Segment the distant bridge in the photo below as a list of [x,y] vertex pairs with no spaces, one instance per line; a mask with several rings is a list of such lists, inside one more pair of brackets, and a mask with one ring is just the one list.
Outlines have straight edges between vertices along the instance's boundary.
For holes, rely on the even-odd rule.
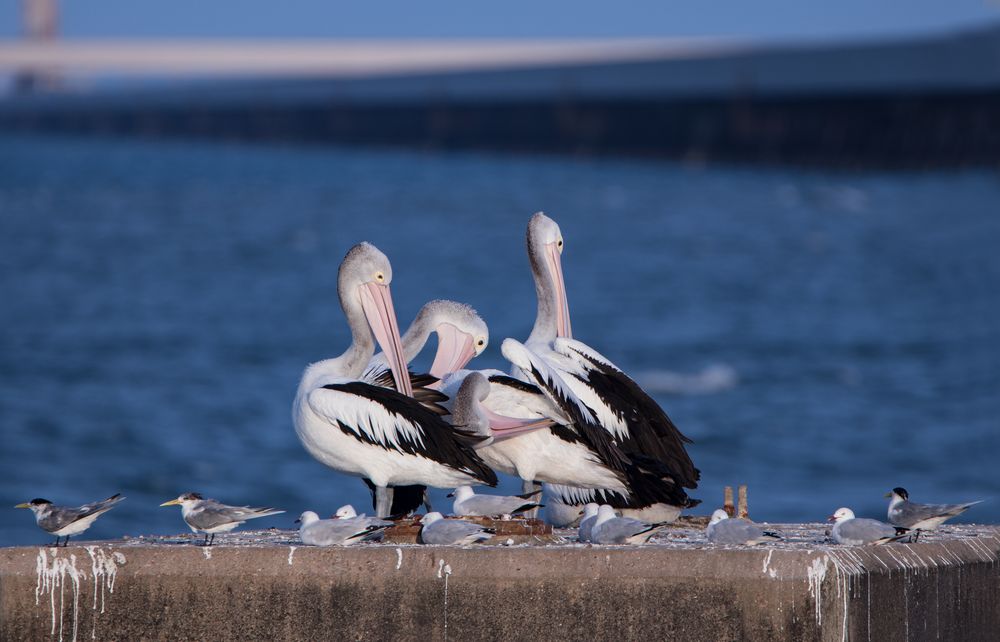
[[130,76],[171,78],[154,85],[124,83],[106,90],[49,92],[12,97],[0,103],[0,126],[10,129],[266,140],[650,155],[704,161],[791,162],[902,167],[1000,163],[1000,26],[987,29],[882,41],[761,43],[726,40],[559,40],[264,42],[110,42],[0,43],[0,71],[30,70],[70,76]]

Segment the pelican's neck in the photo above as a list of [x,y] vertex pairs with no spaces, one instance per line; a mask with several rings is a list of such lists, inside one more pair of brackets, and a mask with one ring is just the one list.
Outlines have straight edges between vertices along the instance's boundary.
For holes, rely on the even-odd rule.
[[435,330],[434,322],[430,315],[422,308],[401,338],[400,340],[406,362],[408,363],[414,359],[419,354],[426,344],[430,336]]
[[541,343],[546,344],[552,343],[557,338],[557,317],[559,304],[555,282],[555,278],[544,259],[544,249],[535,245],[529,238],[528,254],[536,291],[537,303],[537,311],[535,323],[529,336],[525,343],[529,345]]

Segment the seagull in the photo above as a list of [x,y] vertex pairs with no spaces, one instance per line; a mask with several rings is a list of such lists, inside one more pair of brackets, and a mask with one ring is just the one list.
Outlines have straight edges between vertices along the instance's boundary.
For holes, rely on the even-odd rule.
[[369,517],[364,514],[358,515],[352,505],[348,504],[337,509],[334,517],[337,519],[347,519],[354,520],[359,524],[363,524],[369,526],[377,526],[388,527],[394,525],[393,522],[374,517]]
[[512,496],[484,495],[476,494],[473,488],[469,486],[462,486],[455,489],[453,493],[449,493],[448,497],[454,497],[453,514],[460,516],[508,516],[534,509],[543,505],[533,499],[542,494],[540,490],[533,493]]
[[873,519],[863,518],[857,518],[851,509],[842,507],[829,517],[829,521],[835,522],[830,534],[835,543],[851,546],[864,545],[880,545],[897,540],[906,535],[896,535],[896,529],[890,525]]
[[[376,514],[386,518],[391,512],[393,486],[421,485],[448,489],[471,483],[496,486],[497,476],[472,449],[481,439],[453,427],[415,398],[400,341],[390,290],[392,271],[388,258],[370,243],[355,245],[343,259],[338,274],[338,295],[352,334],[352,343],[341,356],[314,363],[304,370],[293,405],[293,424],[303,447],[317,460],[336,471],[370,480],[376,488]],[[374,352],[376,340],[384,349],[397,390],[372,383],[362,376]]]
[[69,536],[80,534],[87,530],[98,517],[112,508],[119,502],[126,499],[119,494],[115,494],[109,498],[77,507],[67,507],[55,506],[48,499],[37,498],[25,503],[18,504],[14,508],[24,508],[29,509],[33,512],[38,526],[47,532],[56,535],[55,546],[59,546],[60,537],[65,537],[64,547],[68,545]]
[[918,539],[921,531],[934,530],[948,519],[960,515],[972,506],[983,500],[957,504],[923,504],[909,501],[907,491],[901,487],[896,487],[884,496],[891,499],[888,509],[888,521],[899,529],[915,530],[914,542]]
[[665,523],[651,524],[628,517],[616,517],[614,508],[609,505],[601,505],[592,526],[590,541],[596,544],[646,544],[654,534],[665,526]]
[[592,530],[598,515],[599,509],[599,505],[595,503],[588,503],[583,508],[583,513],[580,521],[578,533],[578,540],[581,542],[590,542],[592,539]]
[[[365,541],[378,541],[383,537],[385,529],[390,527],[394,524],[388,521],[362,516],[349,516],[332,519],[321,519],[314,511],[304,511],[295,522],[301,524],[299,531],[301,541],[306,545],[321,546],[346,546]],[[354,513],[354,509],[349,507],[349,513]]]
[[424,515],[421,520],[420,540],[423,544],[434,545],[467,545],[484,542],[492,538],[495,533],[494,529],[487,528],[471,522],[459,520],[444,519],[440,512],[431,512]]
[[547,390],[572,419],[599,425],[611,435],[615,444],[650,476],[659,477],[661,484],[645,483],[646,490],[630,485],[628,493],[612,488],[598,489],[556,485],[546,493],[560,495],[563,503],[576,504],[599,502],[612,505],[626,513],[644,509],[643,517],[675,521],[681,510],[699,503],[687,497],[684,488],[696,489],[700,474],[685,450],[685,444],[691,442],[677,428],[659,405],[626,374],[608,359],[586,344],[573,338],[561,261],[564,243],[560,228],[552,219],[539,212],[528,221],[527,248],[538,301],[536,321],[525,344],[507,338],[501,351],[513,365],[512,375]]
[[210,546],[214,541],[215,533],[228,532],[250,519],[265,517],[284,513],[285,511],[271,508],[225,505],[213,499],[205,499],[199,493],[191,492],[180,495],[175,499],[162,503],[160,507],[176,505],[181,505],[182,516],[192,532],[205,534],[204,546]]
[[742,518],[731,519],[723,509],[717,509],[713,513],[706,531],[707,539],[714,544],[731,545],[753,545],[781,540],[780,536],[776,533],[763,530],[750,520]]

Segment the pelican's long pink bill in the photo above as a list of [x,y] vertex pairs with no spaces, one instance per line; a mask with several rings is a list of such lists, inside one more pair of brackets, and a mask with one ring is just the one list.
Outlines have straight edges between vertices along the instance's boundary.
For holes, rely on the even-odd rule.
[[412,397],[413,393],[395,314],[389,286],[369,282],[360,287],[362,305],[369,324],[382,350],[386,355],[388,364],[396,382],[397,390],[403,394]]
[[547,428],[553,425],[554,421],[550,419],[526,419],[509,417],[495,413],[487,408],[482,408],[488,418],[491,432],[495,441],[500,441],[538,430]]
[[552,272],[557,301],[557,336],[561,338],[572,338],[572,332],[567,295],[561,267],[561,257],[556,243],[547,243],[546,247],[548,254],[547,258]]
[[476,355],[473,344],[474,339],[467,333],[461,331],[450,323],[443,323],[436,328],[439,339],[438,349],[430,369],[430,374],[439,379],[450,373],[460,370]]

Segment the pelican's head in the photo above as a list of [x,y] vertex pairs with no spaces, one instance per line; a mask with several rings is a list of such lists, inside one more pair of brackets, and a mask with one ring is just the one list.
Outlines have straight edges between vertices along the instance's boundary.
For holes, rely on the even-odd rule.
[[425,526],[433,523],[442,519],[443,519],[443,515],[439,512],[435,511],[427,513],[421,518],[420,523]]
[[438,346],[434,361],[429,371],[431,375],[441,378],[448,374],[462,369],[470,360],[484,351],[489,342],[489,333],[487,325],[474,309],[470,305],[447,300],[433,300],[423,306],[414,322],[414,327],[427,327],[438,334]]
[[485,439],[475,447],[483,447],[530,432],[550,427],[554,422],[547,418],[519,418],[502,415],[486,407],[483,403],[490,395],[491,385],[486,376],[477,371],[472,371],[463,379],[452,405],[452,413],[453,425]]
[[312,523],[316,522],[320,520],[318,514],[312,511],[304,511],[295,522],[301,524],[301,527],[305,527]]
[[448,494],[448,497],[453,497],[457,501],[462,501],[471,497],[475,494],[471,486],[461,486],[456,488],[453,492]]
[[552,306],[547,312],[555,315],[556,337],[572,338],[572,334],[568,304],[561,264],[561,259],[564,243],[559,226],[542,212],[538,212],[530,219],[527,230],[527,249],[535,280],[541,315],[543,307]]
[[38,514],[47,512],[52,506],[52,502],[46,499],[40,498],[35,498],[30,501],[16,505],[15,508],[29,509],[38,516]]
[[376,340],[385,354],[399,391],[408,396],[412,396],[412,388],[400,339],[398,326],[389,287],[392,280],[392,270],[388,258],[372,244],[364,242],[354,246],[347,254],[341,264],[338,276],[338,290],[345,313],[351,316],[349,311],[360,307]]
[[848,520],[854,519],[855,515],[851,509],[843,507],[836,510],[828,519],[828,521],[839,523]]
[[896,487],[889,492],[885,494],[885,498],[891,498],[892,502],[895,503],[900,501],[904,501],[908,500],[908,492],[904,488],[900,487]]
[[190,492],[181,495],[174,499],[163,503],[159,506],[166,506],[179,505],[183,508],[186,508],[204,499],[199,493],[194,492]]
[[355,510],[352,505],[348,504],[338,508],[334,516],[339,519],[345,519],[357,517],[357,514]]

